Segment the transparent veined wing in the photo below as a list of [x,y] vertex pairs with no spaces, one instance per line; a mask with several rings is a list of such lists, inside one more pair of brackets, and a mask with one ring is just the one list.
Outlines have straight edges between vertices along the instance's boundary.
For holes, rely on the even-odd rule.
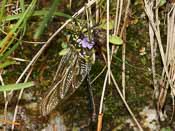
[[47,96],[43,98],[40,106],[40,110],[42,115],[45,116],[49,114],[57,105],[59,101],[58,96],[58,90],[55,89],[56,87],[57,86],[53,87],[48,91],[49,92],[45,95]]
[[42,114],[44,116],[50,113],[57,105],[63,98],[67,98],[74,93],[76,89],[80,86],[86,77],[89,72],[91,68],[91,64],[83,58],[83,55],[73,47],[70,47],[68,53],[62,57],[52,84],[48,90],[41,103],[41,106],[40,106]]

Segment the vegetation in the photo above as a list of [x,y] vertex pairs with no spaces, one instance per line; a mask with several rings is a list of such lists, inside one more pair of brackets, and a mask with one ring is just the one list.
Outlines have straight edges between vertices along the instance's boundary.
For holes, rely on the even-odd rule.
[[[174,28],[175,30],[174,19],[175,12],[174,5],[174,1],[158,0],[153,1],[145,0],[113,0],[109,1],[99,0],[78,1],[66,0],[39,0],[26,1],[22,0],[2,0],[0,3],[0,80],[1,84],[0,91],[1,106],[0,117],[1,128],[5,130],[40,130],[52,125],[50,130],[76,130],[80,129],[89,130],[142,130],[155,130],[168,131],[175,130],[174,115],[174,83],[175,79],[174,70]],[[95,101],[91,101],[92,95],[89,90],[91,86]],[[93,110],[98,114],[94,120],[92,117]],[[95,107],[96,111],[91,109],[95,102]],[[58,118],[61,121],[62,125],[58,125]]]

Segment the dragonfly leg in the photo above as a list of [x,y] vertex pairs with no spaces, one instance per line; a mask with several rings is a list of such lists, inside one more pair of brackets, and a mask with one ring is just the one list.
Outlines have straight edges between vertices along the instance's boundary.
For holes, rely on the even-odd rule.
[[95,122],[96,120],[96,109],[93,95],[91,83],[90,85],[90,78],[88,74],[87,76],[87,84],[88,94],[90,106],[92,115],[92,122]]

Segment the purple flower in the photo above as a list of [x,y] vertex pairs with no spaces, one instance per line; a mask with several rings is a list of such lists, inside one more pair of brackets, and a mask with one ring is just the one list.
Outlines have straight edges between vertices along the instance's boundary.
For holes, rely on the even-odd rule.
[[78,39],[77,42],[84,48],[92,49],[94,45],[95,44],[93,40],[91,41],[89,41],[87,37],[82,38],[84,39]]

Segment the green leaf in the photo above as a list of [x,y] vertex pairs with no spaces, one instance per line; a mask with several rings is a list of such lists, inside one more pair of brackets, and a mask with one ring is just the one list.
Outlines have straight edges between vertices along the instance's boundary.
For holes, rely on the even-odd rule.
[[163,6],[166,2],[166,0],[160,0],[159,3],[159,7]]
[[49,10],[47,14],[45,14],[43,21],[41,21],[39,26],[36,30],[34,35],[34,39],[37,40],[39,37],[40,39],[40,37],[43,33],[45,29],[48,25],[49,23],[52,19],[52,17],[57,8],[60,3],[61,0],[53,0],[52,5],[51,5]]
[[118,45],[122,45],[123,41],[121,38],[115,35],[110,35],[109,37],[109,41],[111,44]]
[[8,50],[8,49],[15,39],[15,38],[21,30],[22,25],[24,24],[21,24],[25,22],[23,21],[27,21],[32,13],[36,5],[37,1],[38,0],[32,0],[32,1],[29,6],[28,6],[26,10],[19,19],[15,25],[14,28],[11,29],[6,36],[0,43],[0,47],[3,49],[0,53],[1,54],[3,55],[6,50]]
[[66,49],[62,49],[59,53],[60,56],[64,56],[65,55],[69,52],[69,48],[64,48]]
[[170,127],[165,127],[167,128],[162,128],[161,131],[172,131]]
[[62,42],[61,45],[62,48],[64,49],[68,47],[67,44],[68,43]]
[[0,92],[6,91],[17,90],[18,90],[30,87],[35,85],[35,83],[33,82],[28,82],[26,83],[12,84],[7,85],[3,86],[0,86]]
[[14,61],[7,60],[2,63],[0,63],[0,69],[1,69],[13,64],[16,64],[16,62]]
[[[105,30],[107,30],[107,25],[106,20],[102,20],[102,23],[99,27]],[[114,27],[114,22],[115,21],[111,20],[109,22],[109,30],[112,30]]]
[[[14,15],[10,16],[12,15],[4,16],[3,21],[4,22],[16,20],[20,18],[23,14],[24,13],[19,13],[21,14]],[[32,16],[42,16],[48,13],[48,11],[46,10],[41,10],[37,11],[34,11],[32,14]],[[54,12],[53,16],[65,17],[66,18],[71,18],[71,16],[67,14],[60,12]]]

